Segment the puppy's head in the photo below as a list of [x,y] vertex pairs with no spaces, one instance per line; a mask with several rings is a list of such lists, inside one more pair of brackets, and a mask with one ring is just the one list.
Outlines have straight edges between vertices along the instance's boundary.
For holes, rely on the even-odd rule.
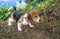
[[40,18],[38,14],[37,10],[31,10],[28,14],[28,19],[31,21],[39,22]]

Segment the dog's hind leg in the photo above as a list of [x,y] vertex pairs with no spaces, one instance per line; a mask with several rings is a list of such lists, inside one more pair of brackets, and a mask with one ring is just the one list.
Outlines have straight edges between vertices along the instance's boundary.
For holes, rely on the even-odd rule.
[[15,21],[11,18],[9,18],[8,21],[8,25],[11,26],[13,24],[11,23]]
[[17,24],[18,28],[18,31],[21,31],[22,30],[21,25],[22,24],[18,22]]
[[13,19],[13,15],[12,13],[11,18],[8,19],[8,25],[11,26],[14,21],[15,23],[14,17]]

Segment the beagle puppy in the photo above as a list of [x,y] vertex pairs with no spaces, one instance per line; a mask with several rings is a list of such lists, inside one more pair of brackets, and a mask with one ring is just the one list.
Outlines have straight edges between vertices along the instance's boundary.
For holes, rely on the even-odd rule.
[[29,25],[31,27],[35,27],[30,23],[34,21],[35,22],[39,22],[40,20],[40,18],[38,14],[37,10],[32,10],[28,13],[23,14],[17,11],[14,11],[11,17],[10,19],[9,17],[8,24],[10,27],[12,24],[12,22],[16,21],[17,22],[18,30],[19,31],[23,30],[22,29],[21,26],[24,25]]

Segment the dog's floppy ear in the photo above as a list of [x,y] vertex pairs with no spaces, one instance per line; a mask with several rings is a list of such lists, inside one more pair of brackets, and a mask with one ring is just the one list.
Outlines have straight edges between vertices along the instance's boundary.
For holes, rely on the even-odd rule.
[[27,15],[28,20],[32,21],[33,19],[32,18],[32,14],[30,13],[28,13],[28,17]]

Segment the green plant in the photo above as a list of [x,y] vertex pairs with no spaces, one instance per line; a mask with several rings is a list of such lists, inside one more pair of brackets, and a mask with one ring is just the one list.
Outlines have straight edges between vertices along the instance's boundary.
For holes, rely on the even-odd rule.
[[[42,9],[45,14],[48,10],[46,9],[48,8],[54,4],[55,0],[45,0],[43,1],[38,2],[40,3],[36,3],[36,6],[33,8],[39,10],[40,12]],[[27,5],[25,5],[21,3],[17,4],[16,6],[17,10],[23,13],[27,12],[29,10],[33,7],[36,0],[33,0],[33,1],[29,3],[29,2],[25,4]],[[0,9],[0,19],[5,20],[7,20],[10,16],[11,14],[14,10],[12,7],[10,11],[5,5],[1,7],[3,8]],[[18,5],[18,6],[17,7],[17,5]]]
[[5,5],[1,7],[0,12],[0,19],[3,20],[7,20],[10,15],[10,12],[8,12],[8,9]]

